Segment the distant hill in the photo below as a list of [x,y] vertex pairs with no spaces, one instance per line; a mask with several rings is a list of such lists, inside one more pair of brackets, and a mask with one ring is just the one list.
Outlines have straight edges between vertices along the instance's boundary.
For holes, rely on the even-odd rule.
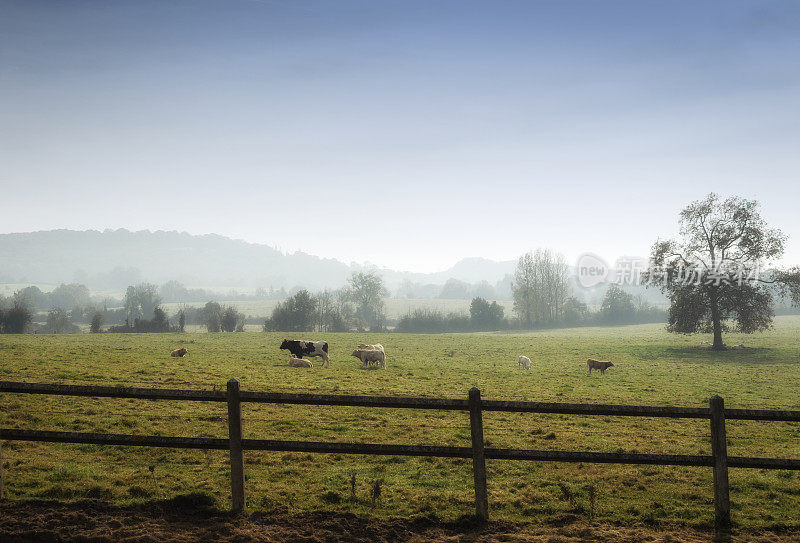
[[[223,288],[291,287],[300,286],[315,289],[341,287],[352,272],[365,269],[357,265],[349,265],[334,259],[325,259],[299,252],[287,255],[267,245],[250,243],[213,234],[193,235],[172,231],[131,231],[120,229],[100,231],[51,230],[27,233],[0,234],[0,283],[42,283],[81,282],[93,289],[117,290],[143,280],[159,283],[174,279],[187,285]],[[472,283],[485,280],[493,284],[514,271],[515,261],[497,262],[481,258],[467,258],[445,271],[429,274],[414,273],[385,269],[377,269],[391,289],[406,281],[427,284],[442,284],[451,278]]]

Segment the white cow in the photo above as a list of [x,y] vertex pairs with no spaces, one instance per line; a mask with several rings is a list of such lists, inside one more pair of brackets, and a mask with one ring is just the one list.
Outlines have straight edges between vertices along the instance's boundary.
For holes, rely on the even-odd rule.
[[379,366],[386,369],[385,354],[383,350],[375,349],[357,349],[353,351],[352,356],[359,358],[362,363],[362,368],[367,367],[370,363],[374,363]]
[[530,370],[531,361],[527,356],[521,355],[520,355],[518,359],[518,367],[520,367],[526,370]]
[[291,367],[306,368],[312,368],[313,364],[308,360],[305,359],[292,357],[289,361],[288,365]]

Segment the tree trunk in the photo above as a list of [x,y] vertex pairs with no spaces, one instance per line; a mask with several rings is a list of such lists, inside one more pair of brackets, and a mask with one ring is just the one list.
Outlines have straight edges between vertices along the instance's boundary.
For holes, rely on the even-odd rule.
[[717,295],[716,291],[712,290],[710,298],[713,329],[713,334],[714,336],[712,348],[714,350],[724,350],[725,348],[722,338],[722,331],[721,318],[718,306]]

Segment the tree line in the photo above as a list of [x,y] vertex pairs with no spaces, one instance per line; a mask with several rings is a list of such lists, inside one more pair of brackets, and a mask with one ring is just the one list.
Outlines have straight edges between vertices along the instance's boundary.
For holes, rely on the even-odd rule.
[[[148,283],[128,286],[124,299],[118,302],[123,307],[111,309],[103,305],[102,309],[89,301],[86,305],[75,305],[70,312],[60,306],[51,307],[47,310],[44,325],[34,327],[33,319],[39,305],[52,306],[54,300],[73,302],[90,300],[87,289],[81,285],[62,285],[50,293],[43,293],[35,286],[22,289],[9,298],[0,297],[0,333],[24,333],[32,330],[38,333],[77,333],[81,328],[75,323],[88,323],[90,332],[95,333],[103,332],[103,325],[108,325],[106,331],[116,333],[136,333],[183,332],[189,321],[205,326],[209,332],[231,332],[244,330],[245,315],[232,306],[209,301],[203,308],[182,308],[170,317],[163,308],[158,286]],[[64,293],[78,293],[78,296],[70,296]]]
[[565,326],[598,326],[664,322],[666,318],[666,311],[639,299],[616,285],[609,285],[600,308],[594,311],[588,310],[587,305],[573,297],[566,298],[559,317],[551,317],[534,320],[526,321],[525,316],[534,309],[518,313],[515,305],[515,316],[505,317],[505,309],[495,301],[490,302],[482,298],[475,298],[471,301],[469,314],[453,312],[447,313],[434,309],[416,309],[401,317],[397,324],[396,331],[412,333],[435,333],[519,330]]
[[278,304],[263,324],[263,331],[292,331],[296,332],[316,330],[331,332],[344,332],[352,330],[385,331],[387,323],[384,299],[389,294],[379,274],[360,272],[351,274],[345,287],[335,291],[325,290],[315,295],[306,290],[302,290]]
[[[677,333],[713,332],[713,349],[724,349],[723,333],[729,329],[749,333],[767,329],[772,325],[776,303],[790,301],[795,308],[800,302],[800,267],[784,269],[773,266],[783,255],[787,237],[779,230],[770,228],[760,215],[758,201],[733,197],[722,199],[713,193],[683,209],[679,215],[680,239],[656,241],[650,253],[651,266],[642,276],[646,286],[660,289],[669,299],[669,308],[666,312],[634,297],[616,284],[609,285],[599,310],[591,311],[571,290],[569,269],[562,254],[541,248],[521,256],[509,284],[513,300],[514,317],[506,317],[502,306],[479,295],[472,298],[469,315],[418,308],[399,319],[395,329],[404,332],[447,332],[535,328],[597,324],[620,324],[667,321],[667,330]],[[47,295],[34,286],[23,289],[7,299],[0,296],[0,332],[19,333],[30,327],[37,305],[49,308],[44,331],[60,332],[73,330],[69,321],[91,318],[91,331],[100,332],[103,322],[114,322],[108,331],[129,332],[183,331],[188,318],[212,331],[243,331],[246,318],[236,308],[208,301],[203,308],[183,308],[170,320],[161,307],[163,289],[148,283],[129,286],[119,309],[93,307],[87,287],[78,284],[62,285]],[[377,273],[353,273],[343,289],[316,293],[300,290],[280,302],[263,324],[264,331],[317,331],[340,332],[355,330],[384,331],[389,324],[384,307],[384,298],[390,293]],[[464,284],[448,282],[441,291],[461,289]],[[174,291],[183,287],[177,283],[165,285]],[[75,304],[70,315],[63,307]]]

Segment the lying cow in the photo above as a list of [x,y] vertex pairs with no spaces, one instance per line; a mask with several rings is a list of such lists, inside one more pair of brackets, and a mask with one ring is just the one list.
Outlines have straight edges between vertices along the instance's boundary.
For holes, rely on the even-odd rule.
[[526,370],[530,370],[531,360],[526,356],[520,355],[518,359],[518,367],[520,367]]
[[316,342],[297,340],[290,340],[284,339],[279,349],[289,350],[295,358],[302,359],[304,356],[309,357],[314,357],[318,356],[323,358],[323,366],[329,366],[328,347],[328,343],[323,341],[316,341]]
[[383,350],[373,349],[357,349],[350,355],[360,359],[362,363],[362,367],[367,367],[368,364],[374,363],[382,368],[386,368],[385,358],[385,354]]
[[600,370],[601,374],[604,374],[605,370],[615,365],[611,362],[605,361],[599,361],[591,358],[587,360],[588,370],[589,368],[589,374],[591,374],[592,369]]
[[172,357],[181,357],[185,356],[188,352],[188,351],[185,347],[183,348],[177,349],[172,351],[171,354]]
[[304,368],[313,368],[311,361],[305,359],[292,357],[289,361],[288,365],[291,367]]

